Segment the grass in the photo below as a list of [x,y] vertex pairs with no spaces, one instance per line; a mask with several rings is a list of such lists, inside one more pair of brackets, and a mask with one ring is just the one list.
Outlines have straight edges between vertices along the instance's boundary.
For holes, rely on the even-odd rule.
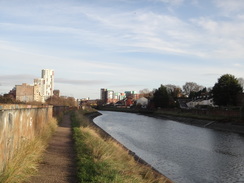
[[6,165],[4,169],[0,174],[0,182],[3,183],[18,183],[22,182],[26,180],[37,172],[38,165],[42,158],[42,155],[46,148],[49,139],[55,130],[57,126],[57,121],[53,118],[49,123],[41,132],[39,136],[38,136],[33,140],[26,141],[21,144],[19,149],[15,150],[15,154],[13,157]]
[[71,118],[73,122],[73,136],[75,140],[75,146],[77,154],[77,162],[78,176],[79,182],[84,183],[150,183],[163,183],[170,182],[166,177],[160,176],[155,174],[151,167],[141,164],[135,161],[133,156],[129,155],[127,150],[126,150],[114,140],[106,138],[107,139],[102,138],[98,131],[92,125],[91,126],[89,120],[84,116],[85,112],[77,111],[73,113]]

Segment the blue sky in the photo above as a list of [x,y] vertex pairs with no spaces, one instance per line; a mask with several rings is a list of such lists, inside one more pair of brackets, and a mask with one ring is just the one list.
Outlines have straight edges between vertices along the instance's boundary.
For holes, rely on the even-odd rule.
[[211,87],[216,83],[218,78],[224,74],[232,74],[238,78],[244,78],[244,0],[238,0],[100,0],[0,0],[0,94],[6,93],[17,84],[26,83],[32,84],[34,78],[39,78],[41,74],[41,69],[53,69],[55,73],[55,89],[59,89],[63,95],[81,98],[89,97],[93,99],[100,98],[100,88],[106,88],[121,92],[128,90],[134,90],[138,91],[147,88],[151,90],[158,87],[162,84],[173,84],[181,87],[187,82],[195,82],[200,85]]

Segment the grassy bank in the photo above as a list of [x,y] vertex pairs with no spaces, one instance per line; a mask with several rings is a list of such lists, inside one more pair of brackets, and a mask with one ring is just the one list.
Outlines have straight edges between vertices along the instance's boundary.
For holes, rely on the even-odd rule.
[[0,182],[3,183],[18,183],[22,182],[26,180],[31,176],[32,176],[37,172],[37,168],[40,161],[43,153],[47,146],[48,141],[51,136],[55,130],[57,126],[57,121],[53,118],[49,123],[42,131],[40,135],[38,136],[33,140],[27,140],[23,142],[22,143],[19,148],[14,152],[16,152],[13,157],[7,164],[4,169],[0,174]]
[[101,183],[143,183],[162,183],[171,182],[166,178],[155,174],[152,168],[138,163],[134,159],[123,147],[114,141],[110,139],[105,139],[100,136],[98,131],[90,124],[89,120],[84,116],[85,112],[83,111],[75,111],[72,115],[74,137],[75,141],[75,146],[77,154],[77,161],[78,177],[80,182],[84,183],[88,182]]

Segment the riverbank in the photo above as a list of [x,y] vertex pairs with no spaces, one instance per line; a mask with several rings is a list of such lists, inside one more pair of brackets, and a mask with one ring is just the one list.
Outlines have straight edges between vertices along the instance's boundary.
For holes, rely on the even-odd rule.
[[[80,110],[78,114],[76,111],[74,118],[76,122],[81,123],[81,127],[75,127],[74,131],[76,140],[78,143],[77,147],[86,147],[86,149],[77,149],[82,152],[77,156],[80,157],[79,164],[83,166],[78,167],[78,177],[80,171],[80,178],[85,177],[81,175],[86,175],[87,182],[98,182],[103,179],[104,180],[100,182],[140,182],[169,183],[173,182],[155,170],[149,165],[138,157],[132,152],[127,149],[117,141],[99,127],[93,123],[93,119],[101,113],[95,112],[86,114],[84,119],[84,114],[80,114]],[[89,172],[83,172],[87,170],[83,168],[88,165],[92,167],[96,170],[94,175],[89,176]],[[85,152],[91,152],[86,155]],[[78,138],[82,135],[82,139]],[[88,160],[90,163],[87,164]]]
[[200,127],[205,128],[213,129],[216,130],[227,131],[236,133],[240,133],[244,134],[244,124],[239,123],[227,122],[220,122],[217,120],[203,119],[199,119],[202,117],[196,118],[188,117],[184,117],[172,115],[166,113],[166,114],[163,112],[157,111],[150,115],[150,116],[158,118],[167,119],[183,123]]
[[219,116],[203,116],[199,115],[182,113],[171,111],[170,112],[166,110],[151,110],[141,109],[119,108],[115,108],[109,107],[111,108],[105,107],[107,108],[100,108],[99,110],[111,111],[122,112],[136,113],[149,116],[152,117],[158,118],[167,119],[179,122],[204,128],[207,128],[216,130],[227,131],[231,132],[244,134],[244,123],[238,122],[232,119],[228,119],[222,118]]

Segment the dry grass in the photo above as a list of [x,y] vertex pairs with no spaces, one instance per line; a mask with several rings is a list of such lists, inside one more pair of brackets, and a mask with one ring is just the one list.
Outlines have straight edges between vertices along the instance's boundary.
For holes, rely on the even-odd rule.
[[112,167],[117,173],[116,177],[121,177],[122,181],[120,182],[136,182],[140,183],[147,182],[147,183],[166,182],[167,179],[162,177],[155,177],[155,174],[150,167],[143,165],[140,164],[133,159],[135,158],[131,156],[121,145],[110,139],[105,141],[99,136],[95,130],[88,127],[84,128],[80,128],[81,132],[85,134],[90,138],[85,138],[85,143],[92,152],[94,159],[95,162],[108,162],[110,167]]
[[21,144],[19,149],[16,150],[15,153],[13,157],[7,164],[3,171],[0,175],[0,182],[3,183],[18,183],[22,182],[31,176],[32,176],[37,172],[37,168],[40,161],[42,157],[42,155],[46,148],[49,139],[55,130],[57,126],[57,121],[53,118],[49,124],[42,131],[40,135],[33,140],[26,141]]

